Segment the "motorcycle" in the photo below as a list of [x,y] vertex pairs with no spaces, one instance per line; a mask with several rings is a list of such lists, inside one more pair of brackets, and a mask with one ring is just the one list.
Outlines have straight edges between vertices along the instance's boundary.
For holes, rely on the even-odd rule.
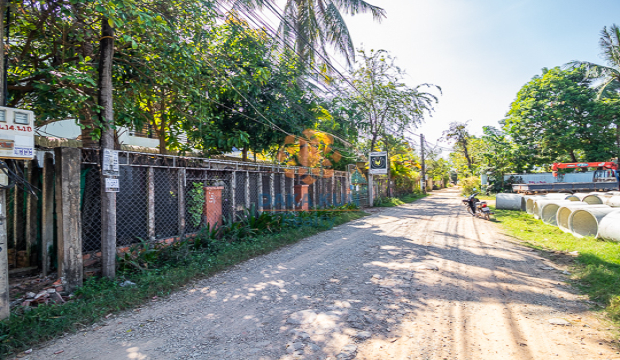
[[469,214],[486,220],[490,220],[490,216],[492,213],[490,209],[485,201],[481,201],[475,197],[480,193],[476,192],[470,196],[463,200],[462,201],[466,208]]

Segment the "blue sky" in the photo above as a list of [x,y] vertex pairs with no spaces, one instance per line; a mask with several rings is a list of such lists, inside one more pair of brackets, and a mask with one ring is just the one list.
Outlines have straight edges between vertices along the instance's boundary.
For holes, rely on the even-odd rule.
[[397,58],[396,63],[410,75],[406,80],[411,85],[427,82],[442,86],[443,94],[434,114],[416,131],[423,132],[429,141],[436,142],[451,121],[472,120],[470,127],[473,132],[480,134],[483,125],[495,125],[505,114],[520,88],[544,67],[560,66],[572,60],[582,60],[600,63],[598,41],[601,28],[620,22],[620,0],[534,0],[514,1],[492,0],[367,0],[371,3],[387,10],[387,18],[381,23],[373,22],[370,14],[346,18],[356,47],[363,45],[366,49],[385,49]]

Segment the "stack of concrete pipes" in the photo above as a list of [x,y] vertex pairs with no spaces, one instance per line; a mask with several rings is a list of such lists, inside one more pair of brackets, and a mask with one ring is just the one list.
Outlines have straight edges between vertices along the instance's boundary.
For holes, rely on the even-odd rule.
[[553,193],[545,195],[528,195],[524,196],[517,194],[499,193],[496,198],[496,209],[516,210],[525,211],[545,223],[557,226],[563,231],[572,234],[577,237],[591,236],[608,240],[620,241],[620,192],[613,191],[604,193],[577,193],[573,194],[561,193]]

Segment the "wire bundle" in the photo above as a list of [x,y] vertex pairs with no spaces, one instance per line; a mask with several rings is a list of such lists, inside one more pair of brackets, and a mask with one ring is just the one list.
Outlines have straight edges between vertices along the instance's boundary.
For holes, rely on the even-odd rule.
[[18,165],[16,160],[6,159],[8,160],[0,160],[0,171],[6,175],[8,179],[7,185],[0,184],[0,189],[11,189],[18,186],[28,192],[36,198],[37,194],[40,190],[34,186],[29,183],[25,177],[24,173]]

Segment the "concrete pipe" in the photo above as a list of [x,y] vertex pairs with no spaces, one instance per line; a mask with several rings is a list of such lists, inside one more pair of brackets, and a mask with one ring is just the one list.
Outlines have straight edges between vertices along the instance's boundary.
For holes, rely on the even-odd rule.
[[499,193],[496,196],[496,208],[506,210],[521,210],[521,205],[523,196],[519,194]]
[[606,240],[610,240],[620,242],[620,210],[615,208],[615,211],[608,214],[599,221],[598,232],[598,237]]
[[580,200],[580,201],[585,197],[592,194],[588,193],[574,193],[573,195],[578,197]]
[[559,229],[565,232],[571,233],[569,222],[569,218],[572,212],[577,210],[595,208],[611,208],[606,205],[592,205],[585,203],[581,203],[563,204],[558,210],[556,216],[556,223]]
[[521,211],[526,211],[527,209],[527,200],[533,196],[535,195],[526,195],[522,197],[521,202]]
[[526,207],[525,211],[529,214],[533,214],[535,202],[538,199],[544,198],[543,196],[539,196],[535,195],[536,196],[531,196],[527,197],[526,202]]
[[613,207],[620,207],[620,196],[608,196],[603,199],[603,203],[606,205]]
[[597,195],[590,194],[586,196],[584,196],[581,200],[582,202],[587,203],[592,205],[603,204],[603,199]]
[[549,193],[543,196],[550,198],[562,198],[562,199],[568,196],[573,194],[565,193]]
[[540,198],[542,199],[535,199],[534,204],[533,215],[535,219],[540,219],[541,217],[541,207],[546,204],[551,202],[560,203],[560,205],[569,204],[573,203],[570,201],[559,199],[560,198],[556,199]]
[[556,220],[556,215],[559,208],[564,205],[569,205],[575,202],[564,200],[538,200],[535,204],[534,214],[535,218],[540,219],[546,224],[557,225]]
[[599,237],[599,222],[607,215],[613,212],[618,212],[618,209],[610,208],[589,208],[585,209],[577,209],[573,211],[569,217],[569,226],[571,231],[574,236],[581,238],[586,236]]

